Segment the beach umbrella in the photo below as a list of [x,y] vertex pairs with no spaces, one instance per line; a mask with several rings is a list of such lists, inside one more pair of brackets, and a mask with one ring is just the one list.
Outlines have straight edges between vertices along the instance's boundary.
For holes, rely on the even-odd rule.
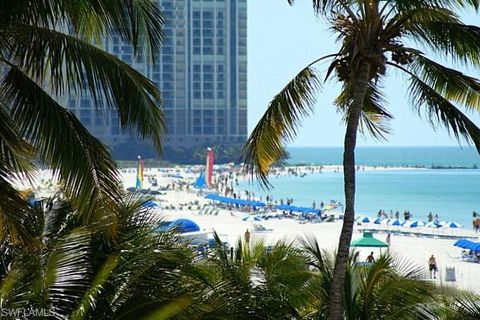
[[159,204],[157,202],[150,200],[148,201],[146,201],[143,205],[144,207],[151,208],[159,207]]
[[404,221],[402,224],[403,227],[407,227],[414,228],[424,226],[425,224],[424,222],[416,220],[406,220],[408,221]]
[[242,221],[249,222],[254,222],[261,221],[261,219],[257,216],[251,215],[249,216],[248,216],[242,219]]
[[200,227],[193,221],[188,219],[179,219],[169,222],[167,222],[163,223],[153,231],[159,232],[163,231],[174,230],[180,233],[183,233],[200,231]]
[[462,225],[456,222],[449,222],[445,224],[444,223],[443,227],[450,228],[461,228],[462,226]]
[[436,228],[440,227],[440,223],[439,225],[438,221],[430,221],[432,222],[428,222],[425,226],[431,228]]
[[386,220],[382,218],[377,218],[376,220],[375,218],[374,224],[381,224],[383,220]]
[[410,224],[411,229],[412,228],[425,226],[425,223],[421,221],[416,220],[414,221]]
[[378,248],[386,247],[390,246],[386,243],[373,237],[372,233],[368,232],[365,232],[362,238],[357,239],[351,242],[351,247],[376,247]]
[[363,217],[359,220],[359,221],[363,223],[369,223],[373,222],[373,219],[367,216]]
[[401,221],[397,219],[393,220],[393,219],[389,221],[388,224],[389,225],[396,226],[400,226],[402,225],[402,221]]
[[460,248],[468,249],[474,251],[480,251],[480,243],[471,241],[467,241],[469,242],[465,242],[465,244]]
[[472,241],[465,239],[461,239],[457,240],[454,244],[454,246],[456,246],[462,248],[466,248],[465,245],[472,242]]

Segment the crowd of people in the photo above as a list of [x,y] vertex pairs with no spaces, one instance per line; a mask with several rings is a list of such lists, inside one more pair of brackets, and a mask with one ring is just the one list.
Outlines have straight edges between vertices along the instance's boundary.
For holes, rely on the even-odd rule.
[[[394,214],[393,210],[390,210],[389,213],[385,212],[385,210],[381,209],[380,209],[377,215],[378,218],[387,219],[399,219],[400,217],[400,212],[398,211],[397,210]],[[406,210],[403,212],[403,216],[404,220],[410,220],[413,218],[413,214],[410,211]]]

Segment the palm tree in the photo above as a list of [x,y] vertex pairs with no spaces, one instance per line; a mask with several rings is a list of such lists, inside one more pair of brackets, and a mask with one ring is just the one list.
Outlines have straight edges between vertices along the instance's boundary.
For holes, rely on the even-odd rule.
[[[438,307],[435,298],[436,288],[434,284],[421,280],[424,271],[408,262],[401,259],[386,255],[380,256],[372,265],[364,265],[354,262],[352,253],[347,263],[344,286],[344,294],[341,307],[342,318],[351,320],[376,319],[422,319],[421,315],[428,314],[425,309],[432,306]],[[308,262],[319,275],[310,285],[310,291],[315,294],[317,303],[315,308],[310,313],[310,318],[323,319],[328,318],[328,297],[333,281],[333,276],[335,263],[333,256],[320,249],[318,243],[315,239],[304,239],[303,245],[308,257]]]
[[[464,138],[480,151],[480,130],[459,107],[472,111],[480,111],[480,81],[463,73],[431,59],[421,48],[433,51],[437,57],[451,59],[454,65],[465,65],[476,69],[480,64],[480,27],[464,24],[453,10],[460,9],[478,9],[480,2],[475,0],[462,1],[454,0],[371,0],[367,1],[339,0],[313,0],[313,6],[317,14],[327,22],[340,43],[340,49],[335,53],[320,58],[299,72],[273,99],[247,141],[242,155],[249,170],[268,186],[267,176],[270,166],[285,153],[284,144],[295,136],[297,127],[302,118],[311,114],[315,103],[315,95],[321,87],[319,75],[313,66],[318,62],[330,59],[331,63],[326,71],[325,79],[334,78],[342,84],[342,90],[335,101],[335,105],[344,116],[346,127],[343,158],[344,176],[345,212],[342,230],[339,241],[333,281],[329,298],[331,319],[340,319],[342,291],[354,221],[355,187],[355,149],[358,131],[369,132],[376,138],[383,138],[388,131],[388,123],[392,116],[387,110],[380,84],[388,68],[407,76],[413,108],[420,114],[424,114],[430,123],[443,125],[458,139]],[[292,5],[295,0],[287,0]]]
[[83,221],[90,224],[101,218],[101,209],[119,200],[118,179],[115,164],[106,147],[86,130],[74,114],[60,103],[65,96],[84,94],[91,96],[98,111],[113,109],[118,111],[122,127],[135,129],[141,138],[150,138],[159,151],[164,127],[163,114],[160,108],[160,95],[153,83],[131,67],[93,44],[117,35],[121,40],[132,44],[135,58],[149,59],[159,47],[162,37],[163,16],[153,0],[84,0],[68,1],[56,0],[44,1],[28,0],[24,1],[2,1],[0,13],[0,192],[0,242],[8,238],[20,244],[30,241],[23,222],[29,215],[30,208],[11,185],[12,178],[29,179],[35,166],[31,160],[51,168],[63,184],[63,190],[81,214]]
[[451,288],[442,288],[438,296],[437,303],[429,305],[422,313],[426,319],[437,320],[471,320],[480,318],[480,296],[469,292],[464,292]]
[[156,214],[144,206],[145,200],[131,195],[125,197],[116,207],[118,230],[115,240],[108,239],[103,232],[90,230],[83,226],[77,210],[69,203],[53,199],[37,204],[29,221],[28,227],[37,241],[33,247],[21,247],[8,242],[3,243],[0,249],[2,260],[0,267],[0,303],[3,309],[30,310],[43,310],[56,319],[86,319],[141,318],[149,316],[164,319],[180,313],[191,306],[193,293],[186,280],[192,266],[193,252],[169,232],[155,233],[151,230],[161,222]]
[[196,279],[204,279],[205,288],[203,294],[198,295],[203,298],[203,303],[209,307],[197,311],[195,318],[208,319],[301,319],[311,300],[305,288],[314,275],[309,271],[303,252],[291,244],[279,242],[267,250],[267,246],[261,241],[253,241],[249,244],[239,240],[232,253],[225,249],[218,238],[216,247],[206,262],[201,262],[197,265],[201,275]]

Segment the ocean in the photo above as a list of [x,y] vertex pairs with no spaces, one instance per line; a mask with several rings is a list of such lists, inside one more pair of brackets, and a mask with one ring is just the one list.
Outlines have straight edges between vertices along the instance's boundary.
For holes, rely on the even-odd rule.
[[[358,147],[356,151],[356,160],[358,165],[373,166],[393,166],[430,167],[476,168],[480,168],[480,157],[475,148],[469,147],[364,147]],[[289,148],[288,151],[290,155],[289,164],[313,164],[334,165],[342,163],[343,149],[336,147],[324,147],[320,148]]]
[[[415,169],[364,171],[357,171],[356,213],[375,217],[379,210],[403,212],[408,209],[415,219],[425,220],[429,212],[439,215],[440,220],[456,221],[470,228],[473,210],[480,213],[480,169],[480,157],[473,148],[461,149],[457,147],[401,148],[379,147],[381,148],[357,148],[357,165],[398,167],[396,166],[421,167],[425,169]],[[314,200],[319,205],[322,200],[325,204],[332,200],[339,200],[344,202],[342,173],[326,172],[311,174],[304,177],[270,177],[273,189],[265,192],[255,183],[242,182],[241,188],[254,192],[257,196],[262,195],[264,200],[267,194],[276,199],[293,198],[296,205],[311,206]],[[342,148],[291,148],[288,164],[322,164],[339,165],[342,161]]]

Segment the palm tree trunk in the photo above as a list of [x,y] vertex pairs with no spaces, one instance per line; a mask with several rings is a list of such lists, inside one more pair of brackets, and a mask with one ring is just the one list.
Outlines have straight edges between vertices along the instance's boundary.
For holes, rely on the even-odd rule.
[[342,298],[346,269],[346,265],[348,258],[354,223],[355,185],[355,149],[360,116],[368,85],[370,69],[370,63],[363,61],[360,66],[354,96],[354,101],[349,112],[344,143],[344,153],[343,158],[344,178],[345,210],[343,224],[339,242],[334,271],[332,285],[330,289],[329,302],[329,320],[340,320],[342,317]]

